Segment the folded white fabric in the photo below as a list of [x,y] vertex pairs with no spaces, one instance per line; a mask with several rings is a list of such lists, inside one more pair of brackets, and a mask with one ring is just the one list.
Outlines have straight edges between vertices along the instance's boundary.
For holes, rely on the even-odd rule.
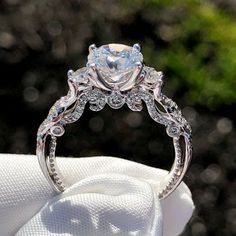
[[16,236],[36,235],[43,236],[54,235],[67,236],[71,235],[88,236],[134,235],[143,236],[174,236],[180,234],[191,216],[194,208],[190,192],[185,184],[181,184],[175,192],[165,200],[159,201],[157,197],[159,182],[167,172],[165,171],[122,159],[110,157],[68,158],[58,158],[58,165],[68,181],[73,185],[62,194],[56,196],[41,172],[36,156],[28,155],[0,154],[0,185],[1,189],[0,196],[0,236]]

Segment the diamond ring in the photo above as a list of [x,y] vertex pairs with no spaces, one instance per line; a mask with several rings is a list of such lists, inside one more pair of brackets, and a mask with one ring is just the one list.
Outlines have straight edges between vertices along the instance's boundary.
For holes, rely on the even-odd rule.
[[41,168],[45,176],[54,189],[58,192],[62,192],[68,187],[57,165],[55,154],[57,142],[57,138],[63,135],[65,125],[76,121],[81,117],[87,103],[92,111],[101,111],[107,103],[112,109],[120,109],[125,103],[133,111],[141,111],[145,103],[148,112],[153,120],[165,126],[167,134],[173,139],[175,158],[170,172],[164,177],[159,186],[159,198],[162,199],[171,194],[181,182],[186,172],[192,155],[191,128],[181,113],[175,102],[162,93],[162,84],[163,86],[162,72],[157,71],[153,68],[144,65],[142,55],[139,44],[134,44],[132,47],[120,44],[110,44],[99,47],[92,45],[89,48],[89,53],[86,67],[81,68],[76,71],[68,70],[68,80],[69,90],[67,95],[59,99],[51,108],[47,117],[39,127],[37,135],[37,149],[36,151]]

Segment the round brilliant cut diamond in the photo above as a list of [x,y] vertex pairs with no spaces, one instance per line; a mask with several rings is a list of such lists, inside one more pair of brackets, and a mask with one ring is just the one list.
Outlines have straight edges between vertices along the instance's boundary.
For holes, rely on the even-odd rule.
[[95,65],[100,80],[104,83],[109,87],[113,87],[117,86],[120,88],[128,84],[130,87],[135,84],[136,78],[141,71],[140,64],[142,67],[143,57],[140,52],[137,48],[124,45],[120,44],[108,44],[91,50],[88,56],[88,66]]

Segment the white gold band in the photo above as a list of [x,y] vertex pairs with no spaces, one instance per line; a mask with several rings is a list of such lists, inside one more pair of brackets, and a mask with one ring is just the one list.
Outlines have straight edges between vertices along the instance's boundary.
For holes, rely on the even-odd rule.
[[[70,88],[68,94],[60,99],[53,105],[46,120],[39,126],[37,141],[37,154],[42,171],[49,182],[57,192],[63,192],[67,186],[57,166],[55,154],[56,146],[56,139],[64,134],[64,125],[77,121],[83,113],[86,104],[90,103],[90,109],[94,111],[98,111],[104,108],[106,103],[112,108],[117,109],[122,107],[126,103],[131,110],[136,111],[141,111],[143,102],[146,104],[148,112],[153,120],[161,124],[165,125],[167,133],[173,140],[175,155],[175,159],[171,170],[160,184],[159,198],[161,199],[166,197],[173,192],[175,188],[179,185],[188,167],[192,154],[191,133],[191,129],[189,125],[182,115],[176,104],[169,98],[162,94],[161,89],[162,83],[158,77],[154,87],[136,86],[130,90],[122,92],[118,90],[104,91],[89,84],[92,74],[89,68],[82,68],[75,72],[69,71],[69,76],[68,83]],[[154,76],[161,76],[152,68],[144,66],[143,71],[143,76],[147,77]],[[182,149],[180,143],[183,138],[184,147]],[[50,142],[48,142],[47,138],[51,138]]]

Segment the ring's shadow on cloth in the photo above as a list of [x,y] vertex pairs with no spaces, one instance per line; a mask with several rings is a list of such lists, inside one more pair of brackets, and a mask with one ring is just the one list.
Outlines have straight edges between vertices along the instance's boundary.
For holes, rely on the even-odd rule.
[[86,206],[82,205],[73,205],[70,200],[65,200],[64,202],[60,201],[56,203],[51,204],[49,203],[41,212],[41,219],[48,231],[52,233],[63,234],[67,233],[73,235],[84,235],[88,236],[109,235],[145,235],[147,225],[143,222],[142,218],[139,218],[133,214],[128,212],[128,210],[122,209],[115,211],[108,208],[107,210],[102,210],[99,215],[93,214],[95,212],[90,212]]

